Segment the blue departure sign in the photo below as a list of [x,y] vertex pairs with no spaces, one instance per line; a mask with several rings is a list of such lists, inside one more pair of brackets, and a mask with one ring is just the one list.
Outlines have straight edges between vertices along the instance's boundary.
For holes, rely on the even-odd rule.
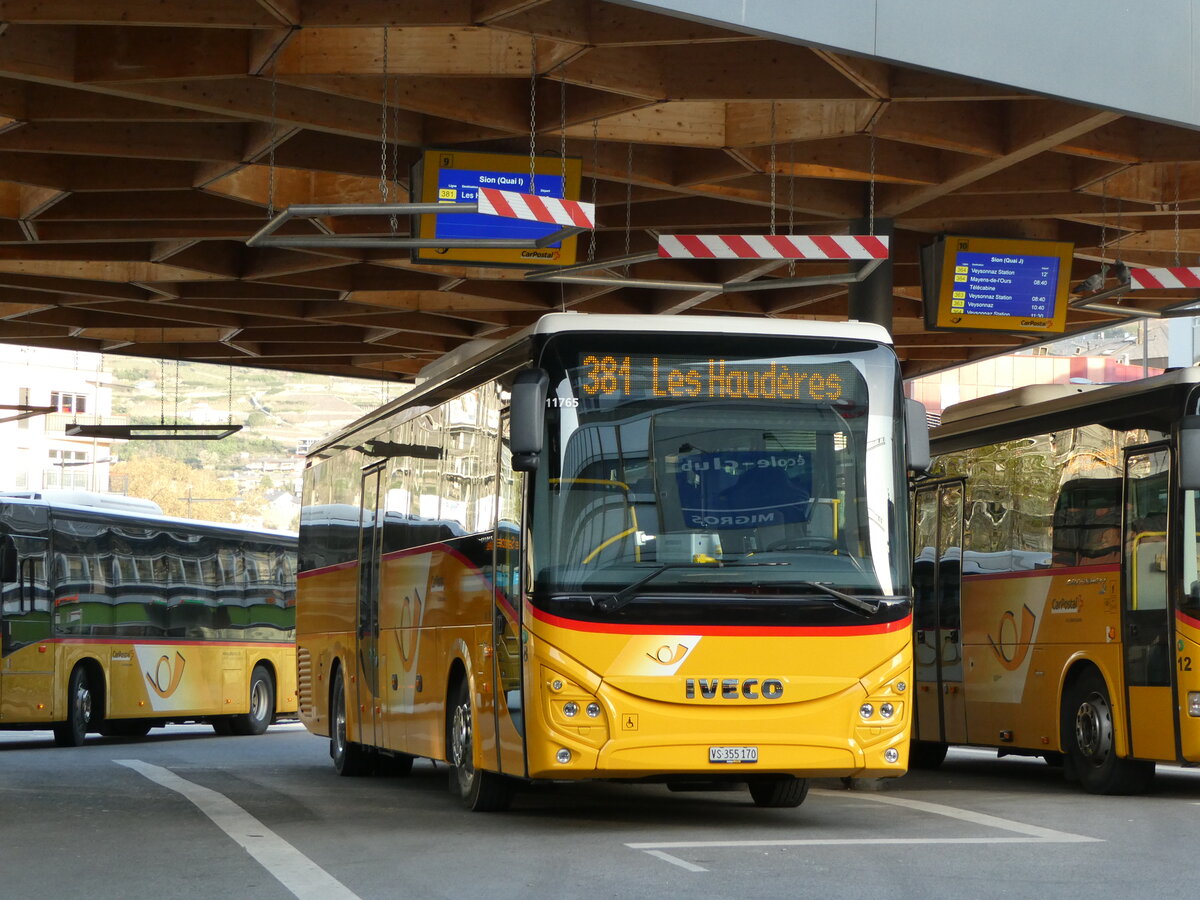
[[[566,200],[580,200],[581,159],[535,156],[531,190],[530,156],[526,155],[450,150],[425,150],[413,168],[410,193],[414,203],[476,203],[480,187]],[[424,213],[415,217],[413,235],[423,239],[443,239],[461,241],[505,240],[534,241],[562,229],[560,225],[472,213]],[[412,250],[412,261],[426,264],[539,267],[571,266],[576,260],[577,235],[543,247],[510,248],[481,246],[423,247]]]
[[1059,262],[1056,257],[969,252],[955,254],[951,308],[961,313],[1046,318],[1052,318],[1055,310],[1055,291],[1058,279]]
[[[534,190],[530,190],[530,174],[463,169],[443,168],[437,172],[437,201],[447,203],[472,203],[477,201],[479,188],[484,187],[561,199],[564,195],[562,175],[534,175]],[[536,239],[562,229],[560,225],[506,218],[482,214],[437,215],[435,233],[437,238],[492,239]],[[558,248],[560,242],[548,246]]]
[[950,236],[922,250],[922,283],[927,327],[933,329],[997,330],[1019,332],[1062,332],[1065,327],[1068,288],[1073,245],[1057,242]]

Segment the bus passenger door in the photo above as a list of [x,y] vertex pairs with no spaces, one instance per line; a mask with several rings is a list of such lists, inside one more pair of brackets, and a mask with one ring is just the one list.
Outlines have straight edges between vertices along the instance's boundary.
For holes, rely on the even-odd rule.
[[914,493],[913,568],[915,668],[917,695],[917,741],[964,743],[967,739],[963,687],[961,613],[960,607],[964,485],[961,479],[922,486]]
[[509,419],[507,413],[502,416],[497,479],[497,520],[492,550],[494,681],[497,687],[494,707],[501,771],[507,775],[524,776],[527,772],[524,739],[524,720],[522,603],[523,571],[522,567],[524,474],[512,470],[509,436]]
[[1175,703],[1172,682],[1174,658],[1168,588],[1170,568],[1168,532],[1170,451],[1165,449],[1128,452],[1125,462],[1122,611],[1124,673],[1127,696],[1128,724],[1133,756],[1145,759],[1172,760],[1176,758]]
[[382,738],[382,702],[380,683],[379,635],[380,630],[379,590],[383,525],[383,516],[379,506],[379,489],[382,464],[376,464],[364,472],[362,479],[362,503],[360,515],[357,650],[358,677],[356,690],[359,726],[358,736],[350,739],[371,747],[379,746]]
[[48,642],[52,636],[51,603],[44,579],[46,542],[44,538],[19,537],[16,541],[10,536],[0,541],[0,575],[3,579],[0,601],[0,722],[22,723],[53,720],[55,702],[53,686],[55,654]]

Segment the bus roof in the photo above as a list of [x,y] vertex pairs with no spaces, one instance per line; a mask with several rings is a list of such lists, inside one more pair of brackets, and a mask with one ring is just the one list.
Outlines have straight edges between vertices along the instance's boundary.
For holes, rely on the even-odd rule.
[[151,500],[83,491],[57,490],[36,491],[0,491],[0,501],[57,510],[95,515],[105,515],[135,523],[160,523],[197,530],[235,532],[241,535],[252,535],[263,538],[296,541],[296,532],[266,530],[228,523],[181,518],[164,514],[158,504]]
[[943,414],[942,424],[931,431],[931,450],[936,454],[1099,422],[1114,428],[1147,428],[1167,432],[1185,412],[1183,402],[1200,380],[1200,368],[1192,367],[1145,379],[1105,386],[1087,385],[1053,385],[1024,388],[951,406]]

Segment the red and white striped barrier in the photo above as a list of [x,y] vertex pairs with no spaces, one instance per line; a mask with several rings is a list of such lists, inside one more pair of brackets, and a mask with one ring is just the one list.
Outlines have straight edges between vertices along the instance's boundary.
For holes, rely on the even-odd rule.
[[482,187],[478,191],[478,211],[483,214],[590,229],[594,228],[595,204]]
[[889,258],[889,236],[857,235],[698,235],[674,234],[659,236],[658,256],[662,258],[705,259],[871,260]]
[[1137,268],[1130,267],[1131,289],[1200,288],[1200,267]]

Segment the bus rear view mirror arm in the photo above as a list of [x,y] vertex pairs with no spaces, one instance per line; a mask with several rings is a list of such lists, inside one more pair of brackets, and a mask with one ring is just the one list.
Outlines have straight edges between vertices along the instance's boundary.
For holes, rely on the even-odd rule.
[[929,431],[926,408],[920,401],[905,399],[905,421],[908,449],[908,467],[911,471],[924,473],[928,471],[931,463]]
[[1182,418],[1179,434],[1179,463],[1180,485],[1184,490],[1200,490],[1200,415],[1186,415]]
[[534,471],[538,467],[539,457],[543,447],[545,414],[549,377],[545,370],[534,368],[518,372],[514,379],[511,390],[510,434],[512,455],[512,467],[514,471]]

